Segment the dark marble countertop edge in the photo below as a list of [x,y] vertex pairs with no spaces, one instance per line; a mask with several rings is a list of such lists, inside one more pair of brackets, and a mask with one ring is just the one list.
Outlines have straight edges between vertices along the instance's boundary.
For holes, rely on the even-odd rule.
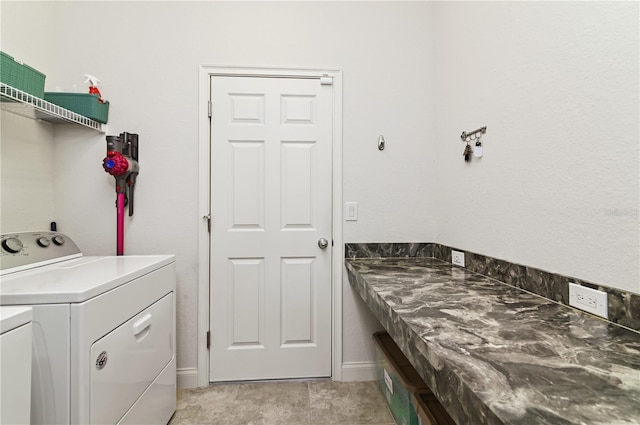
[[[344,262],[349,278],[350,283],[383,326],[396,342],[424,380],[431,388],[458,424],[504,425],[509,424],[529,424],[529,422],[502,418],[500,410],[494,411],[490,406],[491,401],[483,401],[482,394],[473,389],[473,382],[464,382],[464,378],[458,374],[453,364],[449,365],[447,360],[430,348],[429,342],[422,337],[420,331],[402,317],[367,281],[359,272],[355,265],[378,260],[393,261],[392,256],[382,258],[347,258]],[[521,288],[515,287],[516,291],[531,295],[556,305],[561,308],[573,309],[561,303]],[[584,313],[590,317],[608,325],[638,334],[634,329],[630,329],[599,317]],[[468,271],[480,276],[494,284],[513,290],[514,286],[491,277]],[[428,260],[454,267],[448,262],[434,258],[428,258]],[[396,257],[395,260],[408,260],[408,257]],[[490,396],[485,400],[492,400]]]
[[[370,287],[356,270],[349,264],[348,258],[345,263],[351,284],[385,329],[398,344],[405,355],[445,408],[455,420],[459,424],[505,425],[477,395],[459,378],[455,372],[447,367],[445,360],[430,352],[427,342],[420,336],[410,324],[403,320],[387,302],[374,290]],[[385,307],[384,311],[381,310],[381,305]]]

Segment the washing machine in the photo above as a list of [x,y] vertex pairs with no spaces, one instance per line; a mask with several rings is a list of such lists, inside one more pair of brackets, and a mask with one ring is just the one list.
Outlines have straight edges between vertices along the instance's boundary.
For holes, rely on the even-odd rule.
[[175,302],[175,258],[171,255],[83,256],[77,245],[66,235],[55,232],[23,232],[1,235],[0,250],[0,306],[16,306],[31,307],[32,314],[31,424],[167,424],[176,409]]
[[30,424],[31,367],[32,341],[32,309],[28,307],[0,306],[0,424]]

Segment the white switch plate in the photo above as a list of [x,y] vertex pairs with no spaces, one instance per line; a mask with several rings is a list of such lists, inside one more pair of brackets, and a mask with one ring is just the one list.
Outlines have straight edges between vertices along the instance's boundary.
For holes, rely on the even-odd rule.
[[604,318],[608,318],[608,307],[607,292],[600,291],[583,286],[570,282],[569,285],[569,304],[572,306],[602,317]]
[[452,250],[452,264],[457,265],[463,267],[465,267],[465,256],[464,252],[460,251]]
[[357,221],[358,219],[358,206],[357,202],[346,202],[346,221]]

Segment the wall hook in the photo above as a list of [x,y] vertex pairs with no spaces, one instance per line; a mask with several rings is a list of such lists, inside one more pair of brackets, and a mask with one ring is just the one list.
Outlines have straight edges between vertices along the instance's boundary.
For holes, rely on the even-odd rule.
[[479,139],[482,135],[486,133],[486,131],[487,127],[485,126],[470,132],[463,131],[460,137],[462,141],[468,143],[473,140]]
[[378,139],[378,149],[381,151],[383,151],[385,147],[385,141],[383,135],[380,135]]

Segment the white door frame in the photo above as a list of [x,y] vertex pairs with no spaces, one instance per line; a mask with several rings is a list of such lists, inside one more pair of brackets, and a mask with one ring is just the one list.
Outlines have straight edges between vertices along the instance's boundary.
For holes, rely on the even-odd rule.
[[333,251],[332,268],[332,380],[342,380],[342,267],[344,255],[344,246],[342,238],[342,114],[342,72],[338,70],[248,67],[201,65],[199,73],[199,179],[198,252],[199,263],[198,272],[198,322],[197,339],[198,343],[197,380],[198,386],[207,386],[209,382],[209,351],[206,346],[206,334],[209,329],[210,311],[209,299],[210,269],[209,235],[207,222],[204,218],[209,214],[210,204],[210,121],[208,115],[208,106],[211,76],[217,75],[228,76],[275,77],[290,78],[319,78],[323,76],[333,77],[333,166],[332,199],[333,203],[332,226]]

